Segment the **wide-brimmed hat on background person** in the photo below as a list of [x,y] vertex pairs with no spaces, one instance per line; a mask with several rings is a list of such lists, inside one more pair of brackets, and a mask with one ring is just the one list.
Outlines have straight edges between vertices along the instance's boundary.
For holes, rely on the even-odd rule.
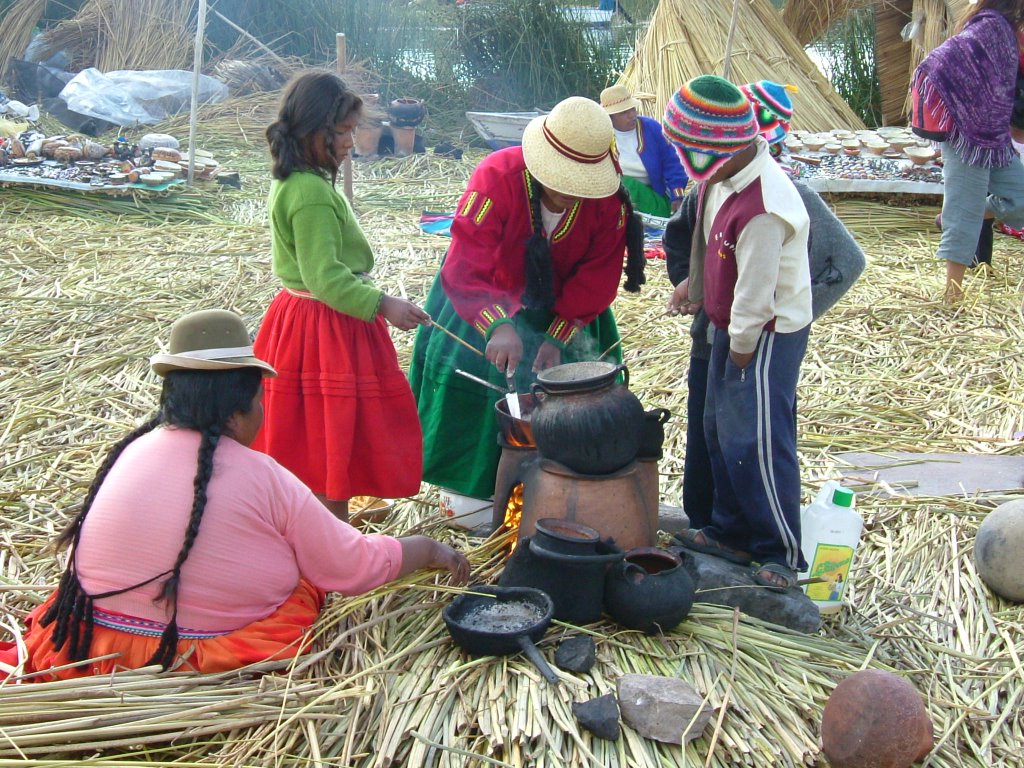
[[697,181],[706,181],[734,155],[748,146],[755,140],[760,130],[751,103],[737,86],[718,76],[703,75],[686,82],[668,102],[663,123],[664,135],[675,147],[688,174]]
[[600,104],[607,114],[612,115],[617,114],[632,109],[639,109],[641,105],[639,100],[635,98],[628,87],[620,84],[616,84],[604,89],[600,95]]
[[618,171],[611,157],[613,129],[610,117],[596,101],[582,97],[571,97],[559,103],[548,114],[535,118],[525,128],[522,144],[524,160],[529,171],[543,186],[557,193],[574,197],[593,199],[608,197],[617,191],[620,183]]
[[265,376],[277,376],[276,372],[271,365],[255,356],[249,334],[241,317],[235,313],[227,310],[214,309],[197,311],[184,315],[172,324],[169,345],[169,352],[156,354],[150,358],[151,367],[157,375],[162,376],[177,370],[199,370],[214,371],[253,367],[263,370]]

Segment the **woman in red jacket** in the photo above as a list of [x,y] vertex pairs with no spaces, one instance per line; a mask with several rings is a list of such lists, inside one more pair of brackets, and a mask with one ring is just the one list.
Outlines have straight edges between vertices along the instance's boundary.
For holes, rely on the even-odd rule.
[[620,338],[610,306],[617,293],[626,246],[630,240],[626,289],[636,291],[643,280],[643,227],[634,215],[610,152],[612,133],[611,119],[595,101],[573,96],[528,125],[521,145],[490,154],[477,167],[459,204],[451,230],[453,240],[424,307],[437,323],[479,351],[477,355],[436,328],[425,326],[418,331],[410,375],[424,434],[424,480],[468,496],[483,498],[492,495],[499,452],[494,404],[500,395],[454,374],[459,368],[505,387],[507,374],[515,377],[518,391],[526,391],[535,373],[560,363],[596,359]]

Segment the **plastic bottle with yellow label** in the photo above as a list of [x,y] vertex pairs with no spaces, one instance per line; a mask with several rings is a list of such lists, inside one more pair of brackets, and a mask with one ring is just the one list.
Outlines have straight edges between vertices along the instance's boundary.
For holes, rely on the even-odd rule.
[[800,579],[818,579],[804,586],[805,593],[815,602],[822,614],[838,612],[843,604],[843,598],[849,585],[850,572],[863,528],[863,520],[854,509],[854,492],[831,480],[812,502],[803,509],[801,516],[802,551],[810,569],[800,575]]

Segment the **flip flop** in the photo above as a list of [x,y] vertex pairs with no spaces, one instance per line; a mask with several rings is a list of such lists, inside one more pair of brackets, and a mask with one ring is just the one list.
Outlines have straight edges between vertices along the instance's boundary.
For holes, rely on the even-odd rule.
[[748,565],[751,561],[751,556],[745,552],[727,547],[704,534],[702,529],[686,529],[675,534],[674,538],[683,548],[717,557],[739,565]]
[[772,562],[755,565],[751,573],[753,582],[774,592],[782,593],[797,586],[798,582],[797,575],[793,570],[781,564]]

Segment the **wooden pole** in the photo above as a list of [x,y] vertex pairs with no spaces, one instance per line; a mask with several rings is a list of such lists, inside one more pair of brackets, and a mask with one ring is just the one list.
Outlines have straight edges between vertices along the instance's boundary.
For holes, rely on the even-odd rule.
[[[354,201],[353,169],[352,164],[351,154],[347,154],[343,161],[343,182],[344,194],[350,202]],[[347,48],[346,37],[344,33],[336,33],[336,42],[337,71],[340,76],[346,71],[347,63]]]
[[189,127],[189,156],[187,178],[187,182],[190,187],[193,183],[195,166],[198,102],[200,74],[204,41],[207,5],[206,0],[199,0],[196,33],[194,47],[194,58]]
[[731,56],[736,27],[739,13],[739,9],[741,0],[734,0],[729,29],[724,53],[723,70],[723,77],[729,81],[731,74]]

